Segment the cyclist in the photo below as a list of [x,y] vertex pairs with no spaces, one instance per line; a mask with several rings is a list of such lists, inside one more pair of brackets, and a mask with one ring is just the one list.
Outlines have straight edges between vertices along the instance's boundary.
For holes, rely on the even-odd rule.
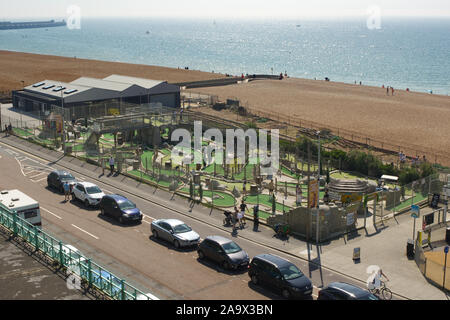
[[371,290],[378,290],[381,288],[382,284],[381,278],[383,277],[386,278],[387,281],[389,281],[389,279],[383,272],[381,268],[379,268],[379,269],[375,274],[373,277],[372,281],[369,281],[368,284],[368,289]]

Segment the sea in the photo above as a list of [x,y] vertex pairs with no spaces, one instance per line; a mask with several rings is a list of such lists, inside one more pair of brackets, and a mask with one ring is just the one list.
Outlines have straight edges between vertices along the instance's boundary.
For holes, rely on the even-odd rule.
[[450,18],[387,18],[380,21],[379,29],[369,28],[365,18],[329,19],[325,20],[297,19],[293,20],[197,19],[141,18],[81,18],[80,30],[63,27],[0,31],[0,49],[5,50],[112,61],[182,68],[235,75],[248,74],[287,74],[292,77],[323,80],[326,76],[332,81],[377,86],[385,85],[400,89],[446,95],[450,94]]

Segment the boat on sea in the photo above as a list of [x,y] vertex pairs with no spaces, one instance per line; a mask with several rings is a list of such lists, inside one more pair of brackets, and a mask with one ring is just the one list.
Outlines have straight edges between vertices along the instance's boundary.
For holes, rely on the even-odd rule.
[[53,27],[66,26],[66,24],[65,20],[60,21],[58,22],[54,20],[51,20],[47,21],[42,21],[20,22],[12,22],[8,21],[4,22],[0,22],[0,30],[22,29],[35,28],[46,28]]

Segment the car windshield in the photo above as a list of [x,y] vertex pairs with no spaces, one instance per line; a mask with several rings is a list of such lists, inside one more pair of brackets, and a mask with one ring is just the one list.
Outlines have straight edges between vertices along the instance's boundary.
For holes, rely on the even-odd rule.
[[295,279],[303,276],[303,274],[295,265],[291,265],[280,269],[280,271],[285,280],[290,280]]
[[61,174],[60,177],[61,180],[74,180],[75,178],[70,174]]
[[119,204],[120,209],[125,210],[132,209],[136,208],[136,205],[130,201],[128,200],[121,202]]
[[100,193],[102,192],[99,187],[95,186],[91,186],[93,187],[87,187],[86,190],[88,194],[95,194]]
[[185,224],[180,224],[182,225],[178,225],[174,227],[174,233],[178,234],[180,233],[184,233],[192,231],[192,230],[189,226]]
[[240,251],[242,250],[237,244],[233,242],[228,242],[230,243],[226,243],[222,246],[226,253],[229,254],[235,253]]

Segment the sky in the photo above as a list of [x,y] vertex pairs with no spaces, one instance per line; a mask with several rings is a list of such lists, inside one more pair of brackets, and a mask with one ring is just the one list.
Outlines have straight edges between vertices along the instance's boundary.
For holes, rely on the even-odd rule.
[[218,18],[299,18],[368,16],[370,13],[369,8],[378,7],[383,16],[397,16],[450,17],[450,0],[310,0],[227,0],[223,1],[213,0],[17,0],[11,1],[1,0],[0,5],[0,20],[23,18],[35,18],[46,17],[63,18],[68,16],[67,9],[72,5],[78,6],[81,11],[81,17],[170,17],[179,18],[183,17]]

